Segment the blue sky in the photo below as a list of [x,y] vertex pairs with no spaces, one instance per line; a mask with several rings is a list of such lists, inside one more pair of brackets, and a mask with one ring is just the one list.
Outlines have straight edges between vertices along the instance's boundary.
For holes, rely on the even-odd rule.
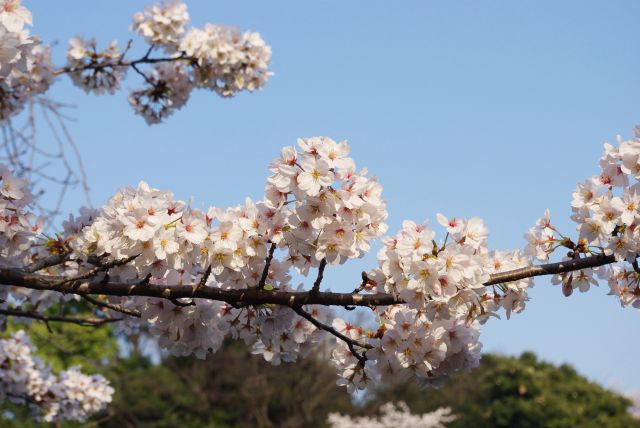
[[[126,100],[127,91],[140,85],[134,77],[124,82],[124,90],[113,96],[87,96],[62,76],[49,94],[56,100],[75,104],[70,130],[78,144],[87,170],[94,205],[101,204],[120,187],[145,180],[184,199],[194,196],[194,206],[227,206],[241,203],[245,196],[261,199],[268,164],[284,145],[294,144],[297,137],[320,135],[350,140],[354,160],[379,178],[388,202],[390,230],[395,233],[404,219],[435,221],[435,214],[483,217],[491,232],[489,243],[495,250],[523,247],[523,234],[548,207],[562,232],[573,233],[569,205],[574,185],[595,173],[604,141],[613,141],[618,133],[628,136],[640,118],[637,31],[640,3],[635,1],[354,1],[269,1],[217,2],[188,0],[193,25],[224,23],[259,32],[273,48],[272,77],[265,90],[224,100],[209,92],[196,92],[188,104],[164,124],[149,128],[141,117],[134,116]],[[514,354],[531,349],[550,362],[569,362],[593,380],[626,390],[640,390],[640,371],[636,370],[639,347],[640,315],[634,309],[622,309],[614,298],[606,296],[607,286],[566,299],[547,279],[538,279],[525,313],[484,325],[482,337],[486,350]],[[123,46],[132,35],[128,30],[132,14],[150,2],[65,0],[53,2],[23,0],[34,14],[34,31],[47,43],[58,42],[54,50],[55,63],[62,64],[68,38],[78,35],[96,37],[100,46],[116,38]],[[359,272],[376,264],[374,255],[329,271],[324,277],[333,290],[351,290],[358,281]],[[72,212],[84,202],[79,190],[65,201],[65,209]],[[134,37],[134,53],[145,50],[141,40]]]

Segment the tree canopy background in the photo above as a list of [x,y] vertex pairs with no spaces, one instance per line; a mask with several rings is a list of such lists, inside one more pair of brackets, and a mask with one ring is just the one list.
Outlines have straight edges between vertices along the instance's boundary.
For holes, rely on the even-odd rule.
[[[640,420],[633,418],[628,410],[632,403],[629,399],[588,380],[568,364],[558,366],[539,360],[534,353],[528,352],[516,357],[485,354],[479,368],[455,375],[440,388],[421,390],[413,383],[402,383],[393,387],[372,389],[363,396],[352,399],[343,388],[336,386],[334,370],[323,356],[311,356],[298,363],[273,366],[248,352],[246,346],[235,341],[226,342],[222,349],[205,360],[189,357],[163,356],[157,365],[142,353],[136,340],[124,343],[107,328],[91,329],[70,324],[50,325],[51,334],[43,324],[31,324],[30,332],[41,354],[47,355],[56,369],[81,364],[86,372],[100,372],[109,378],[116,390],[114,400],[106,412],[85,423],[63,423],[59,427],[145,427],[162,428],[177,427],[324,427],[330,411],[354,415],[374,414],[383,403],[405,401],[413,413],[422,413],[449,406],[457,417],[450,427],[599,427],[640,427]],[[0,425],[9,428],[33,428],[47,425],[34,422],[24,409],[4,403],[5,416]],[[128,356],[119,355],[118,346],[128,350]]]

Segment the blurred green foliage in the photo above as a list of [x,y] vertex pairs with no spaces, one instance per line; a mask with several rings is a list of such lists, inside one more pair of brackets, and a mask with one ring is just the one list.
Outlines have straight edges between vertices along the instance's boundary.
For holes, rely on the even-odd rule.
[[542,427],[555,428],[592,427],[623,428],[640,427],[640,420],[635,419],[627,412],[631,403],[628,399],[597,384],[589,381],[567,363],[558,367],[540,360],[532,352],[525,352],[519,358],[494,355],[484,355],[479,368],[456,375],[441,388],[422,391],[413,384],[408,383],[389,388],[372,391],[369,395],[369,402],[360,412],[371,412],[382,403],[401,400],[406,402],[413,413],[423,413],[441,407],[451,407],[458,418],[450,427],[504,427],[525,428]]
[[[6,337],[17,330],[26,330],[37,349],[37,354],[56,372],[78,365],[82,367],[82,371],[86,373],[104,373],[116,360],[119,350],[119,346],[111,328],[95,328],[66,323],[52,322],[47,324],[38,321],[27,324],[9,322],[1,336]],[[22,406],[14,405],[8,402],[3,402],[0,406],[0,412],[13,415],[13,417],[0,419],[0,428],[32,428],[52,425],[36,423],[29,408]],[[90,315],[89,310],[81,303],[75,303],[73,308],[67,308],[74,316],[81,317]],[[61,427],[75,427],[81,425],[76,423],[60,423],[55,425]],[[53,314],[58,308],[52,308],[47,314]]]
[[[116,391],[113,402],[107,411],[84,424],[72,423],[56,424],[60,427],[147,427],[151,428],[250,427],[323,427],[329,411],[359,415],[376,413],[382,403],[405,401],[413,413],[429,412],[439,407],[451,407],[458,418],[449,427],[513,427],[517,428],[546,427],[554,428],[583,427],[640,428],[640,421],[628,414],[629,400],[580,376],[569,364],[557,366],[541,361],[532,353],[524,353],[519,358],[485,354],[478,369],[456,375],[439,389],[421,390],[411,383],[375,389],[354,402],[344,389],[335,385],[336,376],[324,351],[295,363],[272,366],[257,356],[252,356],[242,342],[227,341],[221,350],[204,360],[165,356],[159,364],[153,364],[138,352],[135,339],[126,345],[131,351],[127,357],[118,356],[119,343],[109,327],[89,328],[71,324],[51,323],[51,333],[43,323],[33,323],[28,330],[41,355],[57,370],[80,364],[85,372],[99,372],[109,378]],[[50,425],[36,423],[25,408],[4,402],[0,410],[13,412],[14,419],[0,419],[0,426],[8,428],[32,428]],[[24,326],[9,325],[10,331]]]
[[311,356],[296,363],[274,366],[249,353],[243,343],[236,341],[225,342],[222,349],[205,360],[169,357],[164,359],[162,365],[153,366],[146,363],[143,358],[133,357],[113,369],[110,376],[117,391],[113,409],[116,414],[104,427],[140,426],[157,428],[182,427],[322,427],[329,411],[349,412],[352,407],[349,395],[335,384],[335,373],[326,360]]

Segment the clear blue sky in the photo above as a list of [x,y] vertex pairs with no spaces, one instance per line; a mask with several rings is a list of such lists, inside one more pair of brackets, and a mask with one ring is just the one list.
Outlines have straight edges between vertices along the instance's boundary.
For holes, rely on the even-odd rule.
[[[572,232],[569,204],[574,184],[596,173],[603,142],[612,141],[617,133],[628,136],[640,117],[638,29],[640,2],[634,1],[313,1],[269,1],[217,2],[188,0],[193,24],[225,23],[260,32],[273,49],[273,76],[264,91],[224,100],[209,92],[199,92],[164,125],[149,127],[130,111],[124,91],[114,96],[87,96],[62,77],[51,94],[55,99],[76,104],[70,128],[79,145],[88,173],[94,204],[101,204],[120,187],[145,180],[184,199],[193,196],[195,206],[227,206],[241,203],[245,196],[261,198],[268,162],[298,137],[320,135],[349,140],[356,163],[378,177],[388,202],[390,231],[396,232],[403,219],[434,219],[437,212],[458,216],[482,216],[490,229],[491,248],[508,249],[524,246],[523,234],[548,207],[563,231]],[[636,370],[640,353],[640,314],[632,309],[622,309],[603,283],[599,289],[567,299],[545,279],[539,279],[526,311],[510,320],[490,321],[483,329],[484,350],[514,354],[530,349],[552,362],[569,362],[595,381],[629,390],[640,390],[640,370]],[[23,0],[34,13],[34,31],[48,43],[58,41],[54,58],[61,65],[68,38],[77,35],[96,37],[101,45],[115,38],[124,45],[131,35],[128,30],[132,14],[149,2],[65,0],[52,2]],[[375,265],[375,256],[329,271],[325,281],[335,290],[353,290],[361,270]],[[79,194],[68,199],[65,208],[74,211],[83,201]],[[133,77],[124,84],[125,89],[135,88],[139,83]],[[136,38],[137,53],[144,47]]]

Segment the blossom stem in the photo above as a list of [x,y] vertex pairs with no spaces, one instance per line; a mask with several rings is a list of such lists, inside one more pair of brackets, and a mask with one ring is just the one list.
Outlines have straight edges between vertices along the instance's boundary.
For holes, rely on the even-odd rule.
[[192,62],[198,60],[194,57],[188,57],[184,52],[179,55],[180,56],[151,58],[145,55],[144,57],[134,60],[127,61],[105,62],[93,63],[75,67],[63,67],[53,70],[52,75],[59,75],[67,73],[73,73],[88,70],[98,70],[106,68],[121,67],[135,67],[141,64],[152,64],[166,62],[181,61]]
[[0,309],[0,314],[7,316],[14,316],[34,319],[46,322],[64,322],[71,323],[83,326],[91,326],[93,327],[103,325],[109,323],[121,321],[124,318],[97,318],[93,317],[85,318],[70,318],[62,316],[48,316],[43,314],[10,309]]
[[324,270],[325,270],[327,263],[326,258],[323,258],[321,261],[319,266],[316,280],[314,282],[311,292],[313,294],[318,294],[320,291],[320,286],[323,279]]

